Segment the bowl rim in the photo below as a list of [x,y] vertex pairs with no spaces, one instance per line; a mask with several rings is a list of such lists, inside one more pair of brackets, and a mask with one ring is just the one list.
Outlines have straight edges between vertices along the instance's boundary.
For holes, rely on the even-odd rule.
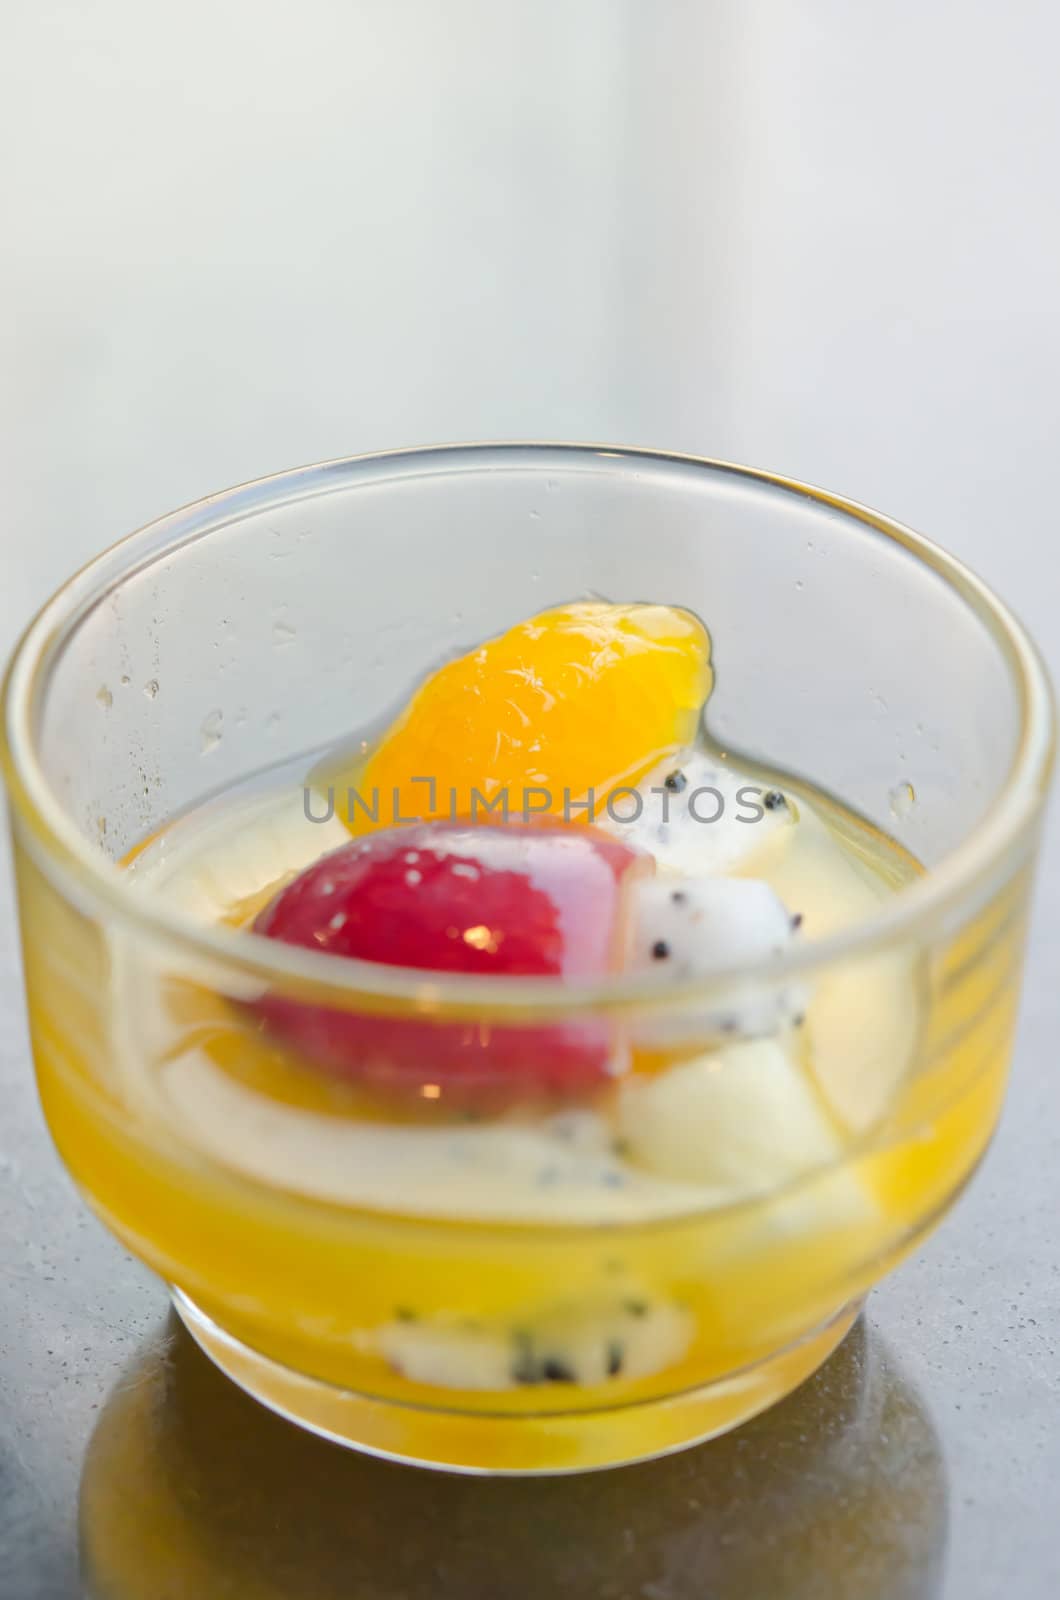
[[[1012,612],[973,571],[924,536],[852,499],[770,471],[692,454],[627,446],[557,441],[496,441],[419,447],[342,457],[262,477],[197,500],[138,529],[90,560],[55,591],[26,626],[11,656],[0,692],[0,762],[13,809],[34,859],[67,897],[91,914],[103,911],[149,936],[155,944],[321,1004],[392,1011],[402,1001],[418,1013],[457,1018],[489,1014],[503,1021],[562,1017],[584,1011],[654,1011],[704,1002],[742,981],[784,983],[852,958],[869,956],[913,934],[925,935],[1010,876],[1033,851],[1055,755],[1055,710],[1049,678],[1036,646]],[[564,466],[613,461],[642,470],[694,469],[810,500],[897,544],[942,579],[982,623],[1008,666],[1016,690],[1021,724],[1012,762],[985,815],[961,844],[867,917],[830,936],[793,943],[782,955],[765,962],[720,967],[709,975],[679,981],[654,972],[589,980],[432,973],[303,949],[232,927],[199,925],[132,881],[89,843],[67,814],[37,758],[35,733],[51,672],[82,620],[123,582],[172,551],[266,509],[388,478],[544,464],[549,456],[562,456]]]

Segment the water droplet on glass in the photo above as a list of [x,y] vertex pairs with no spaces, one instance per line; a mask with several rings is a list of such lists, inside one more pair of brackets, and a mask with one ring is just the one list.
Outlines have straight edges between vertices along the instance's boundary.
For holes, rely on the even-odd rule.
[[205,754],[215,749],[221,741],[223,728],[223,711],[216,708],[207,715],[200,727],[201,743],[201,753]]
[[155,679],[151,679],[144,685],[143,692],[148,699],[152,699],[156,698],[159,692],[159,682]]
[[558,488],[558,482],[555,480],[546,480],[546,491],[551,493],[556,491]]
[[890,809],[892,816],[899,820],[907,818],[912,811],[916,801],[916,795],[913,785],[907,781],[902,781],[892,788],[889,795]]
[[107,818],[101,815],[96,818],[96,827],[97,833],[100,843],[104,840],[107,830]]
[[128,674],[122,674],[120,680],[121,687],[128,687],[132,681]]
[[281,619],[274,621],[272,633],[274,643],[279,646],[290,643],[296,636],[296,628]]
[[802,592],[805,586],[803,580],[796,580],[794,586],[796,591]]
[[109,710],[113,703],[113,696],[111,691],[106,684],[102,684],[97,691],[96,698],[98,704],[105,710]]
[[529,510],[529,518],[533,520],[538,520],[540,516],[539,510],[534,509]]
[[268,715],[265,725],[267,732],[272,733],[279,727],[281,720],[281,714],[275,710]]

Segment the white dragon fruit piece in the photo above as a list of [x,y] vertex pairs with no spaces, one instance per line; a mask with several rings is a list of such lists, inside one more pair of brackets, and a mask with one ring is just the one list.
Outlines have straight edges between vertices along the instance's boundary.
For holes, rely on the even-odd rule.
[[652,854],[661,873],[715,874],[736,871],[766,847],[780,845],[793,835],[798,816],[795,801],[777,789],[766,787],[749,775],[729,767],[700,752],[691,751],[654,769],[638,786],[635,800],[629,792],[616,791],[611,809],[597,816],[597,824],[629,844]]
[[[767,882],[742,878],[665,876],[643,879],[632,885],[630,971],[656,970],[676,979],[706,978],[734,967],[766,968],[785,953],[796,935],[801,918],[790,913]],[[733,981],[711,996],[703,1011],[677,1013],[650,1023],[651,1036],[661,1044],[688,1035],[764,1036],[801,1021],[806,997],[798,985],[772,983],[764,969],[759,976]]]

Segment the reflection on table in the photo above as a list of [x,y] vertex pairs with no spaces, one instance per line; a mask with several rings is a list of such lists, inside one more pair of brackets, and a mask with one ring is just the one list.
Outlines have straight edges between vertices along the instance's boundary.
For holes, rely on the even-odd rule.
[[825,1367],[784,1403],[727,1437],[657,1462],[587,1476],[546,1479],[483,1479],[446,1476],[361,1457],[301,1432],[249,1400],[214,1369],[173,1318],[109,1396],[88,1449],[81,1488],[82,1562],[90,1600],[462,1600],[837,1600],[928,1600],[939,1588],[946,1531],[946,1489],[939,1445],[925,1410],[871,1327],[862,1320]]

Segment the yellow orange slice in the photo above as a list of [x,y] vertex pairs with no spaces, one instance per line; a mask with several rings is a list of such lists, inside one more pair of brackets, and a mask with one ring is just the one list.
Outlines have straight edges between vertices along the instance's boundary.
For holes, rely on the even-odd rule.
[[636,782],[654,766],[694,741],[701,709],[711,690],[710,637],[691,612],[673,606],[586,601],[547,610],[439,668],[419,689],[373,750],[335,781],[335,808],[357,834],[404,819],[551,815],[586,821],[588,812],[572,808],[592,795],[600,808],[609,792]]

